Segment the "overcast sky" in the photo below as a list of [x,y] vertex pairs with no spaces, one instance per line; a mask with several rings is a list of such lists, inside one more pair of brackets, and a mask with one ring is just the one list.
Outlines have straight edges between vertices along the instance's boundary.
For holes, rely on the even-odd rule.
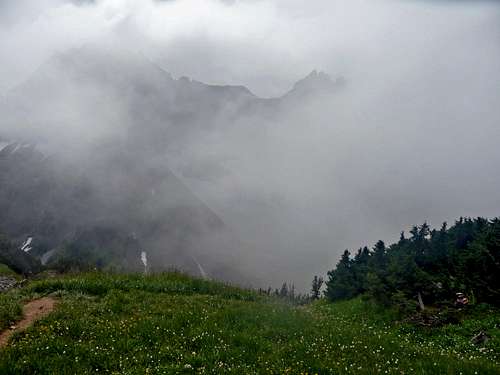
[[297,80],[315,68],[371,85],[368,79],[378,76],[382,79],[403,77],[429,66],[431,59],[437,63],[431,72],[457,64],[475,64],[478,72],[489,63],[497,63],[500,34],[500,8],[497,1],[343,0],[317,0],[310,2],[299,0],[241,0],[237,1],[203,0],[141,1],[127,0],[1,0],[0,6],[0,93],[21,81],[52,53],[98,39],[113,36],[132,49],[139,50],[177,76],[186,75],[209,83],[244,84],[261,96],[281,95]]

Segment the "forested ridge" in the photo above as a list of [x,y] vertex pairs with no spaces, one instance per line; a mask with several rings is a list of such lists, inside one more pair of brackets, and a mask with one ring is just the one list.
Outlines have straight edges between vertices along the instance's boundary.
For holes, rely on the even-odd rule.
[[465,293],[473,303],[485,303],[500,305],[500,218],[490,220],[483,218],[460,218],[449,228],[446,222],[438,229],[431,229],[427,223],[412,228],[408,237],[403,231],[398,242],[386,247],[383,241],[378,241],[372,249],[365,247],[361,248],[352,256],[348,249],[344,252],[335,269],[329,272],[325,294],[328,299],[334,301],[350,299],[360,295],[365,296],[384,306],[395,306],[405,310],[417,308],[419,299],[425,304],[442,305],[454,303],[456,293]]

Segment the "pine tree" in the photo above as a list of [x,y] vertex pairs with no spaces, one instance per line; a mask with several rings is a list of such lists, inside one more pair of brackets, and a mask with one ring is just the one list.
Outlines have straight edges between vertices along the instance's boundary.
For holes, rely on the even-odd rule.
[[336,300],[349,299],[357,295],[357,290],[355,286],[355,278],[353,270],[351,267],[350,252],[346,249],[335,270],[328,272],[329,279],[326,283],[327,288],[326,295],[332,301]]

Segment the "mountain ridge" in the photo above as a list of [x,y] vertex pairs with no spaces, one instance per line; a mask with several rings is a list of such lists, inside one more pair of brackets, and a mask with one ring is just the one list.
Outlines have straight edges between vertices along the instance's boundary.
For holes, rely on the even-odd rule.
[[[185,77],[174,79],[172,75],[139,53],[89,46],[78,50],[57,54],[40,66],[29,79],[11,91],[0,104],[1,111],[12,116],[0,119],[0,139],[12,141],[0,153],[0,178],[7,183],[0,200],[10,214],[0,217],[0,229],[20,243],[34,236],[34,253],[48,261],[48,254],[63,255],[67,242],[82,243],[81,238],[93,238],[94,247],[127,247],[127,238],[135,232],[140,241],[133,252],[131,268],[140,267],[140,250],[147,250],[150,263],[161,268],[172,264],[198,273],[199,268],[191,259],[196,255],[208,273],[234,280],[239,271],[229,271],[227,265],[235,263],[231,251],[239,242],[228,234],[226,239],[215,239],[225,227],[222,219],[180,179],[175,174],[170,166],[171,157],[181,158],[193,140],[206,140],[216,130],[220,134],[255,123],[280,120],[280,115],[298,107],[309,98],[335,91],[340,86],[324,73],[313,72],[281,97],[270,99],[259,98],[244,86],[210,85]],[[199,253],[209,247],[226,249],[225,254],[211,260]],[[99,242],[99,228],[115,234],[112,241]],[[20,150],[15,143],[35,146],[29,149],[38,156],[29,155],[28,148]],[[19,192],[14,200],[9,198],[16,188]],[[253,121],[241,121],[247,117]]]

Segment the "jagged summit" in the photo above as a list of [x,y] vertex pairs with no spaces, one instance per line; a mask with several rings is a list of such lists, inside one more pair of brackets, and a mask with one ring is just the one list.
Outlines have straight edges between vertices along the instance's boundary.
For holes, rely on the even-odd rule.
[[239,96],[256,97],[248,88],[240,85],[214,85],[201,82],[186,76],[182,76],[176,79],[172,74],[141,53],[122,47],[111,46],[107,44],[93,44],[89,43],[73,50],[55,55],[46,65],[52,65],[49,69],[70,74],[77,78],[106,84],[106,83],[123,88],[132,87],[138,87],[142,89],[151,88],[162,91],[171,90],[171,96],[180,93],[184,96],[188,90],[198,95],[201,91],[213,90],[216,94],[225,94],[229,97]]
[[314,70],[304,78],[295,83],[292,89],[287,95],[294,94],[310,94],[316,92],[327,92],[339,88],[345,84],[345,79],[342,77],[337,78],[334,80],[327,73],[320,71]]
[[[7,114],[0,121],[0,125],[9,137],[19,138],[19,124],[29,128],[34,139],[41,138],[40,129],[50,126],[54,133],[72,136],[77,132],[88,135],[85,131],[90,118],[101,134],[119,128],[125,129],[141,128],[138,137],[143,138],[144,134],[150,133],[155,142],[162,139],[174,142],[194,128],[208,129],[221,123],[221,116],[234,118],[263,111],[271,113],[290,109],[286,101],[333,92],[344,84],[343,78],[334,80],[327,74],[315,70],[295,84],[290,91],[281,97],[268,99],[259,98],[244,86],[207,84],[184,76],[176,79],[168,72],[140,53],[107,44],[102,45],[89,43],[78,48],[55,55],[39,67],[25,82],[9,92],[0,103],[0,112]],[[150,128],[149,132],[144,133],[144,127]]]

